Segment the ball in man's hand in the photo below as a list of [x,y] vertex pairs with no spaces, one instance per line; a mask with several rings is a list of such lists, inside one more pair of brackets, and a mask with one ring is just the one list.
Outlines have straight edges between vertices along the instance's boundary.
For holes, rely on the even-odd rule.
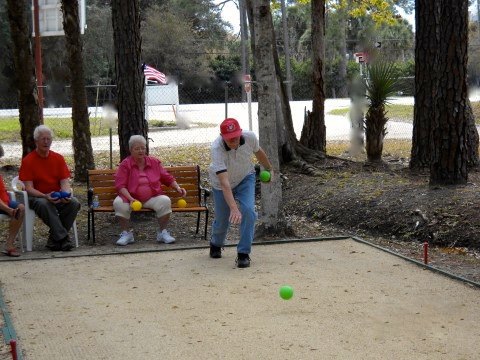
[[60,191],[59,193],[61,198],[69,198],[71,197],[71,193],[69,192],[64,191]]
[[60,192],[54,192],[50,194],[51,198],[56,199],[60,199],[62,197]]
[[259,177],[262,182],[269,182],[271,178],[271,175],[269,171],[265,170],[264,170],[260,172]]

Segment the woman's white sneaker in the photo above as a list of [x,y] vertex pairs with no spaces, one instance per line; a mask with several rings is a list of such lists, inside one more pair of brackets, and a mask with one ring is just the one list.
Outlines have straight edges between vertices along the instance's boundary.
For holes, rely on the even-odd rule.
[[174,243],[175,242],[175,238],[171,236],[167,230],[165,229],[161,231],[158,231],[157,234],[157,240],[158,242],[162,242],[162,241],[166,244]]
[[120,237],[117,241],[116,244],[122,246],[128,245],[129,244],[134,243],[134,239],[133,232],[132,230],[130,231],[122,231],[121,235],[120,233]]

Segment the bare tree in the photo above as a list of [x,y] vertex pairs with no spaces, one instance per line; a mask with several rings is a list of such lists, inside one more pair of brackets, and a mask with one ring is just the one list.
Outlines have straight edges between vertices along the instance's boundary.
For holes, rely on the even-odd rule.
[[88,109],[86,92],[85,87],[83,62],[82,53],[82,41],[80,35],[80,26],[78,8],[78,0],[62,0],[63,22],[63,26],[65,34],[68,59],[68,64],[70,71],[72,107],[73,135],[72,144],[73,142],[75,169],[74,178],[78,181],[86,181],[88,173],[88,169],[92,169],[95,167],[91,142],[91,136]]
[[13,45],[16,82],[18,93],[19,120],[21,129],[22,149],[23,156],[35,149],[35,143],[33,137],[33,132],[36,126],[40,125],[40,110],[38,102],[38,95],[35,74],[35,70],[30,39],[31,32],[29,27],[26,13],[31,3],[30,1],[18,0],[7,0],[8,14]]
[[140,8],[138,0],[123,1],[121,0],[112,0],[112,17],[114,33],[114,44],[117,86],[118,129],[121,160],[129,155],[128,141],[131,135],[139,134],[148,139],[148,126],[145,116],[144,102],[145,96],[145,86],[141,58]]

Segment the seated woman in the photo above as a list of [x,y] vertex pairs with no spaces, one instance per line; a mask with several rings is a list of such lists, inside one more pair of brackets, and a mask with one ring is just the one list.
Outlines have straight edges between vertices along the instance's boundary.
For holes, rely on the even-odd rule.
[[[24,215],[24,205],[10,199],[8,194],[5,188],[2,176],[0,176],[0,214],[5,214],[10,217],[9,230],[8,237],[7,237],[5,249],[2,253],[8,256],[15,257],[21,256],[19,252],[16,248],[14,242],[16,238],[23,221]],[[4,155],[3,147],[0,146],[0,158]]]
[[163,193],[161,185],[163,184],[174,189],[183,197],[186,195],[186,190],[178,185],[174,177],[165,170],[158,159],[146,155],[146,141],[144,137],[140,135],[132,135],[129,140],[129,145],[130,155],[121,162],[115,176],[115,186],[118,194],[113,203],[115,214],[118,217],[122,232],[116,244],[123,246],[134,242],[133,230],[130,227],[129,221],[132,209],[131,204],[135,201],[141,201],[142,207],[151,209],[155,211],[159,226],[157,234],[157,241],[169,244],[174,242],[175,240],[166,229],[172,211],[170,198]]

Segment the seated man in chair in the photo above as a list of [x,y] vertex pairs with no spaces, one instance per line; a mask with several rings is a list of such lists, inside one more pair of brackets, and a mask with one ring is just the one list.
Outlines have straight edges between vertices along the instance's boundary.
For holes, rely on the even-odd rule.
[[19,173],[19,178],[24,184],[29,197],[29,205],[50,229],[49,236],[46,247],[53,251],[70,251],[73,247],[68,234],[74,222],[81,205],[76,198],[71,197],[70,176],[70,172],[62,155],[50,150],[53,134],[51,130],[43,124],[34,129],[34,138],[36,149],[23,158]]

